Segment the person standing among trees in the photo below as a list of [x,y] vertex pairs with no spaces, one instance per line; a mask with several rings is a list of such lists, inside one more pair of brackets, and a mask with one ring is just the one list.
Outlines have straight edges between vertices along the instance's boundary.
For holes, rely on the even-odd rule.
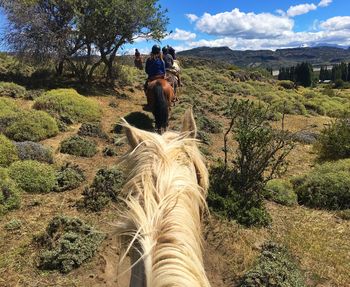
[[139,53],[138,49],[135,49],[135,53],[134,57],[135,55],[134,63],[135,67],[141,70],[143,70],[143,66],[142,59],[140,52]]

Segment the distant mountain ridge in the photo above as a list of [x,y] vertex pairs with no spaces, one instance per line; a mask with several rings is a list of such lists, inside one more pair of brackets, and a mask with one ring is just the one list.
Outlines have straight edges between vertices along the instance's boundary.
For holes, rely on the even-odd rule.
[[310,63],[315,66],[326,65],[331,65],[342,62],[350,62],[350,47],[347,49],[329,46],[321,46],[319,47],[306,47],[282,49],[277,49],[276,51],[268,50],[247,50],[243,51],[239,50],[232,50],[228,47],[200,47],[189,50],[179,52],[178,55],[183,56],[197,57],[221,61],[243,67],[270,67],[274,69],[284,66],[292,66],[305,61]]

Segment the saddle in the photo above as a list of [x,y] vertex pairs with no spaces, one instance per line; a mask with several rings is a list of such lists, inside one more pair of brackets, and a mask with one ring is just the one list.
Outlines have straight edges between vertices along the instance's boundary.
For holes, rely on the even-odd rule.
[[159,79],[164,79],[164,76],[162,75],[158,75],[151,77],[147,79],[148,86],[151,82],[152,82]]

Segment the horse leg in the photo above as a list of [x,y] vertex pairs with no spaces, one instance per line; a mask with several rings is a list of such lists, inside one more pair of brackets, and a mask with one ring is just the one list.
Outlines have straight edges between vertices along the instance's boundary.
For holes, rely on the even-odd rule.
[[129,287],[146,287],[146,280],[144,267],[144,263],[142,259],[140,259],[140,255],[138,251],[139,250],[132,250],[130,255],[132,267],[131,270],[131,275]]

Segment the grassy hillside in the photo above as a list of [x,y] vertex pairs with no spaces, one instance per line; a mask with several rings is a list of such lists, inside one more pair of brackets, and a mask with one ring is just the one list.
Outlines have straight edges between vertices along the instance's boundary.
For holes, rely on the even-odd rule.
[[274,69],[284,66],[294,66],[298,63],[304,62],[308,62],[314,65],[320,66],[321,65],[331,65],[337,63],[350,61],[350,50],[334,47],[322,47],[279,49],[275,51],[269,50],[245,50],[247,51],[232,50],[227,47],[216,47],[212,48],[208,47],[201,47],[179,52],[183,56],[197,57],[214,60],[219,60],[228,63],[234,64],[243,67],[270,67]]
[[[54,109],[54,119],[58,121],[61,132],[37,142],[53,152],[53,163],[38,164],[32,161],[23,165],[42,166],[50,170],[50,177],[41,178],[47,187],[46,180],[52,181],[52,170],[56,171],[57,185],[49,193],[20,191],[20,208],[7,211],[0,218],[0,286],[115,286],[115,279],[119,280],[119,286],[128,286],[129,272],[123,273],[128,267],[128,262],[118,265],[120,250],[119,242],[113,235],[113,223],[116,219],[116,212],[121,203],[117,200],[120,184],[118,160],[128,149],[117,124],[122,116],[131,123],[146,129],[152,127],[153,116],[142,109],[146,102],[142,87],[145,77],[144,72],[125,65],[119,70],[124,85],[107,94],[103,91],[84,94],[94,108],[90,114],[73,121],[67,119],[67,109]],[[296,133],[296,147],[288,157],[289,167],[283,179],[290,180],[314,170],[317,158],[313,144],[320,131],[337,116],[350,109],[350,90],[338,90],[326,85],[313,88],[297,88],[287,82],[277,82],[260,70],[243,70],[236,67],[209,61],[182,58],[182,81],[184,85],[180,91],[180,101],[171,111],[170,128],[176,130],[180,129],[182,116],[188,105],[193,107],[199,131],[202,151],[210,168],[223,158],[223,136],[229,123],[224,113],[226,103],[234,98],[251,100],[261,105],[270,105],[275,108],[270,120],[273,126],[280,127],[283,113],[285,129]],[[212,212],[204,221],[204,257],[206,270],[213,287],[227,287],[238,286],[245,273],[261,261],[259,256],[265,243],[272,240],[287,249],[306,281],[306,286],[350,286],[350,241],[350,221],[341,218],[337,212],[309,208],[299,205],[286,206],[269,201],[264,202],[272,218],[272,226],[265,228],[246,228],[233,221],[229,221]],[[16,120],[15,112],[33,111],[34,100],[23,98],[13,98],[0,96],[11,103],[12,110],[0,109],[0,129],[2,111],[6,117],[6,121]],[[62,143],[75,139],[78,133],[81,138],[78,142],[88,141],[87,150],[93,145],[95,151],[87,157],[62,152]],[[68,244],[73,253],[85,246],[89,246],[67,263],[53,252],[46,254],[44,248],[49,244],[56,246]],[[16,178],[10,179],[8,171],[21,164],[15,155],[1,170],[14,187]],[[230,136],[228,154],[233,158],[237,144]],[[89,238],[75,240],[82,230],[94,230]],[[58,271],[48,271],[42,266],[56,267],[69,273],[63,274]],[[36,169],[25,168],[26,176],[35,177]],[[69,235],[62,233],[72,225],[77,227]],[[95,230],[103,233],[104,239],[101,244],[101,236],[95,236]],[[102,114],[99,124],[90,122],[99,120],[95,113]],[[47,263],[53,256],[55,265]],[[56,93],[48,92],[42,98]],[[86,149],[82,144],[79,148]]]

